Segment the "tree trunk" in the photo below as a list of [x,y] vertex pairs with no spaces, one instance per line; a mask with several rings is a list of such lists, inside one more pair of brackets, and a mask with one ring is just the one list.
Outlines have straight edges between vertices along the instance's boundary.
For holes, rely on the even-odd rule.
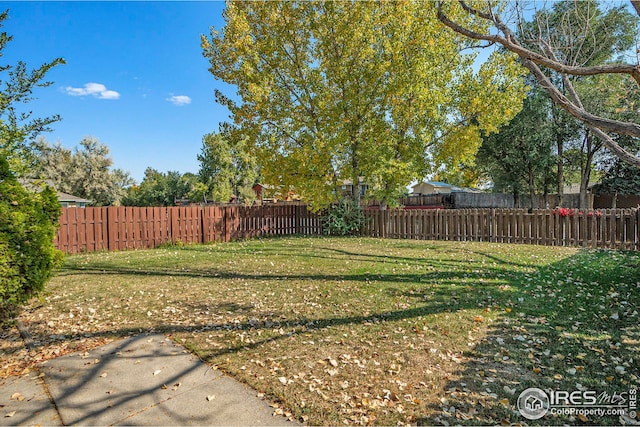
[[352,186],[352,190],[351,195],[352,199],[355,203],[359,204],[361,200],[361,188],[362,186],[357,177],[354,182],[353,180]]
[[585,178],[581,178],[580,187],[580,195],[579,208],[582,209],[588,209],[590,208],[589,197],[588,193],[587,193],[589,181],[589,177],[588,176]]
[[359,205],[361,197],[360,195],[361,191],[360,174],[359,168],[358,147],[356,136],[352,135],[351,137],[352,143],[351,163],[352,171],[352,200]]
[[549,209],[549,202],[548,198],[549,194],[549,173],[545,173],[545,180],[543,192],[543,198],[544,204],[543,208],[548,209]]
[[557,180],[558,208],[563,206],[564,180],[563,171],[564,166],[563,161],[563,141],[561,136],[558,132],[556,143],[557,143],[558,158],[557,165]]
[[584,161],[581,167],[580,192],[580,196],[579,209],[589,209],[590,207],[589,198],[587,193],[590,180],[591,167],[594,154],[592,136],[591,132],[587,129],[584,142],[586,146],[584,151],[585,153]]
[[533,168],[529,168],[528,179],[529,194],[530,200],[529,206],[530,212],[534,209],[535,199],[534,175],[534,173]]

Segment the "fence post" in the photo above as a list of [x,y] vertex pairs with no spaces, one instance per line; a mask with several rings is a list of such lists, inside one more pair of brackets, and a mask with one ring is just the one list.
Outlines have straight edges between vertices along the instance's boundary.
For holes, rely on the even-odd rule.
[[168,242],[174,243],[173,232],[173,213],[170,207],[165,207],[166,211],[167,219],[167,237],[168,241],[165,243],[170,243]]
[[113,251],[115,244],[115,230],[116,228],[114,215],[113,215],[115,207],[107,207],[106,214],[106,223],[108,242],[107,246],[109,251]]
[[168,207],[169,219],[169,238],[172,243],[177,243],[177,236],[175,235],[179,233],[178,219],[176,212],[173,207]]
[[231,237],[231,226],[230,209],[227,205],[223,209],[223,214],[224,236],[224,242],[229,242]]
[[204,221],[204,209],[201,205],[197,211],[200,234],[200,243],[204,244],[206,240],[205,236]]
[[499,239],[501,235],[502,231],[502,224],[500,212],[496,209],[492,209],[491,216],[492,216],[491,221],[492,221],[491,232],[491,242],[495,243],[500,241]]

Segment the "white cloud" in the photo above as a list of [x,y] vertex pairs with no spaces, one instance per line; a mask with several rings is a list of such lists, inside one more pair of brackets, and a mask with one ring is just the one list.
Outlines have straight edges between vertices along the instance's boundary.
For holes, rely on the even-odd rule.
[[86,96],[90,95],[98,98],[99,99],[108,99],[112,100],[119,99],[120,95],[118,92],[112,90],[108,90],[105,85],[98,83],[87,83],[81,88],[75,88],[69,86],[65,88],[65,92],[69,95],[74,96]]
[[187,105],[191,103],[191,99],[189,96],[183,95],[175,95],[165,99],[177,106],[182,106]]
[[121,96],[120,95],[118,92],[112,90],[105,90],[100,93],[98,97],[100,99],[117,99]]

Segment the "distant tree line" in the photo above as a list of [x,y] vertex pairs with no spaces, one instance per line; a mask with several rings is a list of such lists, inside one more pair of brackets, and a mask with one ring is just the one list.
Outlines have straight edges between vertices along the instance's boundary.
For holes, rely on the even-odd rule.
[[114,167],[109,147],[92,137],[85,137],[75,149],[68,149],[58,143],[50,144],[42,137],[33,143],[31,149],[33,160],[31,167],[23,176],[31,180],[43,182],[62,192],[90,200],[94,206],[122,205],[127,206],[171,206],[186,202],[204,203],[237,201],[243,203],[250,203],[256,198],[252,188],[257,181],[258,172],[255,160],[242,143],[234,143],[221,133],[212,133],[203,136],[202,149],[198,157],[200,167],[197,174],[188,172],[183,174],[177,171],[162,172],[150,167],[146,169],[141,183],[137,184],[126,171]]
[[[17,175],[49,182],[58,190],[92,200],[95,205],[169,206],[186,200],[198,203],[238,201],[248,203],[255,197],[252,186],[263,179],[275,189],[291,189],[319,209],[339,199],[338,185],[345,178],[354,183],[352,198],[359,199],[361,182],[368,185],[368,195],[392,204],[411,181],[435,173],[437,178],[462,187],[490,183],[495,191],[510,192],[516,197],[562,193],[566,183],[579,183],[582,207],[586,207],[588,184],[601,179],[600,191],[622,194],[639,193],[640,172],[614,152],[602,150],[613,145],[591,124],[564,108],[545,85],[549,83],[583,109],[623,124],[638,121],[639,89],[622,73],[571,74],[550,64],[540,78],[518,49],[581,69],[609,69],[638,43],[638,18],[620,4],[606,7],[591,0],[580,2],[558,2],[540,10],[507,30],[510,39],[495,39],[505,47],[495,52],[477,72],[471,67],[473,56],[461,52],[479,45],[457,24],[472,16],[502,27],[482,10],[472,9],[465,2],[401,6],[364,3],[348,8],[332,3],[277,4],[278,14],[264,4],[230,3],[225,13],[226,26],[201,39],[214,76],[237,87],[240,97],[231,99],[218,91],[216,99],[230,109],[232,121],[203,137],[197,173],[164,172],[148,167],[141,182],[136,184],[127,172],[114,168],[108,147],[92,137],[84,138],[74,150],[33,138],[60,117],[29,120],[9,106],[4,109],[2,154]],[[622,133],[610,137],[614,145],[630,153],[639,153],[638,138]],[[15,84],[12,100],[28,102],[31,88]],[[43,86],[42,75],[63,60],[57,60],[33,72],[34,85]],[[23,64],[15,68],[16,76],[28,77]],[[505,45],[504,41],[517,40],[519,45]],[[471,30],[487,30],[471,25]],[[532,73],[523,78],[526,68]]]
[[199,163],[199,169],[197,174],[189,173],[181,174],[175,170],[164,173],[151,168],[146,169],[144,178],[140,184],[130,186],[121,201],[121,205],[132,206],[171,206],[177,203],[187,201],[195,203],[226,203],[232,201],[242,203],[251,203],[255,198],[253,187],[258,181],[258,169],[254,158],[247,149],[243,141],[234,141],[223,132],[206,134],[203,138],[201,153],[197,156]]
[[59,143],[50,144],[42,137],[34,144],[35,158],[34,167],[28,175],[34,179],[41,179],[50,184],[57,190],[69,194],[91,200],[94,206],[105,206],[118,203],[127,192],[127,188],[134,182],[127,172],[120,169],[112,169],[113,161],[109,155],[109,148],[92,137],[85,137],[76,148],[72,150],[61,146]]

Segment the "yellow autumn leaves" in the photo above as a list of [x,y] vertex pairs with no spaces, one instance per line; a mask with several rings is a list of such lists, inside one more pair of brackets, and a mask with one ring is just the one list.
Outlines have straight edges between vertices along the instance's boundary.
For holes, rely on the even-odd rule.
[[452,167],[474,157],[483,133],[494,132],[520,110],[525,91],[521,69],[512,56],[496,52],[476,71],[473,66],[475,54],[463,53],[468,42],[437,21],[434,2],[279,2],[275,3],[229,2],[225,14],[226,27],[202,38],[202,46],[213,76],[236,87],[236,94],[217,97],[231,112],[234,130],[251,142],[265,183],[286,188],[292,187],[306,200],[320,208],[331,202],[337,184],[344,179],[355,181],[360,177],[368,185],[371,197],[392,201],[413,179],[419,179],[443,165]]

